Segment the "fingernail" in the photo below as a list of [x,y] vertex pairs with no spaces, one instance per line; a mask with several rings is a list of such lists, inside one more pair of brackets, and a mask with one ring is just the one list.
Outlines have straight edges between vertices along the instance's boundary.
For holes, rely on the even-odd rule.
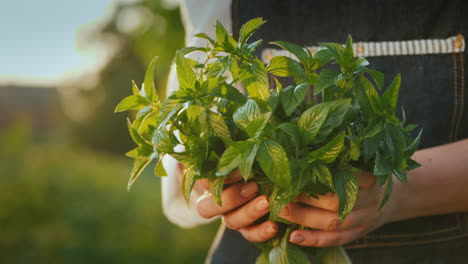
[[241,196],[245,197],[246,198],[250,197],[256,193],[258,189],[258,185],[252,182],[243,186],[240,191]]
[[274,224],[272,224],[274,223],[270,224],[268,228],[266,230],[267,233],[272,234],[277,232],[278,231],[278,227]]
[[298,235],[294,235],[290,238],[290,242],[293,243],[300,243],[304,242],[305,239],[304,238],[302,235],[296,234]]
[[269,208],[269,204],[267,200],[268,199],[262,199],[258,201],[257,201],[255,205],[255,209],[259,211],[263,211],[268,209]]

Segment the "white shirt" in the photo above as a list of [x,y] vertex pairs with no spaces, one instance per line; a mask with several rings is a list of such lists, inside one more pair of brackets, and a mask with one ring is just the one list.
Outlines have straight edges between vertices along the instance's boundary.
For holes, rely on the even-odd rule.
[[[232,33],[231,0],[183,0],[180,7],[182,19],[185,29],[185,45],[203,47],[207,45],[206,40],[199,38],[193,36],[198,33],[204,33],[215,39],[215,24],[218,19],[230,33]],[[196,195],[192,193],[188,207],[182,195],[180,181],[182,173],[177,165],[177,161],[168,155],[163,158],[163,164],[167,171],[168,176],[162,178],[162,197],[163,211],[167,218],[173,223],[185,228],[195,227],[194,226],[211,222],[217,218],[208,219],[202,218],[198,213],[196,209]],[[173,64],[169,77],[167,91],[169,94],[178,89],[178,84],[175,67]],[[201,57],[199,53],[194,52],[187,56],[193,59]]]

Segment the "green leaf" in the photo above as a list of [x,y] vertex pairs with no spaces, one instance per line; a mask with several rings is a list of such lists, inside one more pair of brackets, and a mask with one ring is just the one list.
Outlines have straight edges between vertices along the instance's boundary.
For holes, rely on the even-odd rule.
[[155,167],[155,175],[161,177],[167,176],[167,173],[165,169],[163,164],[162,159],[159,159]]
[[140,146],[152,149],[152,148],[151,144],[144,139],[133,126],[130,120],[130,119],[127,118],[127,125],[129,132],[130,135],[134,142],[139,146]]
[[297,57],[299,61],[303,64],[307,64],[308,55],[304,49],[304,48],[292,43],[284,41],[275,41],[270,43],[278,46],[288,51]]
[[332,70],[325,69],[320,72],[317,82],[314,92],[315,96],[327,88],[333,85],[335,81],[336,81],[339,74],[340,73],[333,70]]
[[289,237],[291,232],[286,232],[281,239],[280,243],[271,250],[269,254],[269,263],[272,264],[309,264],[310,262],[307,255],[304,252],[299,246],[289,243]]
[[391,165],[390,162],[385,159],[382,158],[379,152],[376,152],[375,159],[375,165],[374,167],[373,174],[377,176],[382,175],[386,175],[391,173],[392,171]]
[[259,144],[255,144],[250,151],[243,153],[240,162],[239,166],[239,170],[242,176],[246,181],[251,178],[253,177],[252,172],[252,167],[259,148]]
[[240,70],[239,76],[241,81],[244,86],[250,97],[254,98],[258,98],[263,100],[267,100],[269,95],[269,85],[267,73],[263,64],[260,60],[256,59],[251,63],[241,65]]
[[322,254],[322,264],[352,264],[352,263],[344,248],[340,246],[341,247],[329,247],[321,249]]
[[239,41],[241,44],[242,45],[252,36],[254,32],[266,22],[260,16],[259,18],[255,18],[250,20],[243,25],[240,30],[239,35]]
[[207,52],[208,50],[207,48],[197,47],[185,47],[183,48],[178,51],[181,55],[185,55],[196,51]]
[[236,42],[223,26],[219,20],[217,20],[216,27],[216,42],[219,46],[224,48],[224,50],[229,52],[234,50],[236,46]]
[[180,52],[176,52],[176,65],[177,75],[179,83],[181,89],[184,89],[193,88],[195,84],[196,78],[195,72],[194,71],[192,67],[186,58]]
[[115,112],[120,112],[130,110],[135,110],[140,109],[150,104],[150,103],[147,99],[140,95],[132,95],[125,97],[116,107],[114,111]]
[[383,73],[378,71],[372,70],[365,68],[360,69],[364,72],[368,73],[373,79],[377,85],[378,89],[380,90],[383,88],[384,84],[384,75]]
[[155,87],[153,78],[154,76],[154,70],[157,58],[156,56],[150,63],[150,64],[146,72],[144,82],[144,91],[147,98],[151,101],[157,101],[158,99],[158,95],[157,95]]
[[277,222],[281,222],[285,221],[281,218],[279,216],[280,213],[287,204],[293,201],[295,197],[291,197],[289,190],[285,191],[284,190],[280,190],[278,186],[275,186],[272,193],[271,194],[269,199],[270,207],[269,220]]
[[280,129],[290,136],[295,145],[299,147],[301,143],[301,137],[299,131],[298,126],[295,125],[289,122],[285,122],[287,123],[282,123],[276,127],[279,129]]
[[142,156],[141,157],[137,157],[134,161],[133,167],[131,172],[129,181],[127,185],[127,190],[129,191],[131,187],[136,180],[143,171],[149,164],[151,161],[152,160],[146,157]]
[[233,115],[233,119],[235,123],[238,127],[242,129],[246,129],[249,123],[256,119],[257,117],[261,115],[260,109],[257,103],[253,99],[249,99],[244,105],[240,107],[235,111]]
[[208,121],[216,136],[224,140],[231,139],[230,133],[229,129],[224,121],[223,117],[211,111],[209,111],[208,117]]
[[342,126],[346,116],[351,108],[351,98],[346,98],[348,99],[344,99],[323,103],[321,104],[329,104],[330,109],[329,109],[327,117],[312,143],[321,143],[324,139],[328,137],[333,130],[338,127]]
[[386,186],[382,197],[381,203],[380,201],[378,208],[380,210],[386,203],[390,197],[393,189],[393,179],[392,174],[390,174],[388,175],[387,176]]
[[194,166],[190,166],[185,169],[183,174],[181,186],[183,195],[187,205],[189,205],[190,197],[193,187],[195,183],[196,179],[195,167]]
[[161,128],[163,129],[156,130],[153,135],[152,142],[153,146],[161,153],[172,153],[176,144],[173,144],[170,136],[168,132],[165,128]]
[[271,116],[271,112],[267,112],[267,113],[262,114],[257,117],[253,120],[247,124],[247,126],[245,130],[251,138],[257,138],[260,136],[268,122]]
[[422,131],[421,129],[418,135],[412,142],[405,150],[405,155],[409,157],[413,156],[413,155],[417,149],[418,149],[422,133]]
[[215,41],[206,34],[204,33],[200,33],[196,34],[193,36],[207,40],[213,45],[215,44]]
[[297,124],[299,131],[302,135],[304,144],[307,144],[313,141],[318,133],[323,124],[324,123],[331,108],[331,103],[322,103],[314,106],[305,111],[299,118]]
[[243,104],[247,101],[247,97],[245,96],[235,88],[229,85],[225,84],[224,84],[219,87],[213,92],[213,95],[223,98],[236,103],[239,104]]
[[221,195],[223,190],[224,184],[224,182],[226,178],[225,176],[219,176],[210,179],[210,191],[215,202],[220,206],[222,206],[222,204]]
[[382,108],[380,98],[376,90],[370,81],[364,77],[360,76],[359,76],[358,80],[357,84],[358,83],[366,95],[367,99],[375,113],[380,113]]
[[403,183],[407,183],[407,172],[404,170],[393,170],[393,174]]
[[307,83],[302,83],[296,86],[290,86],[282,90],[282,93],[280,94],[280,98],[283,108],[285,112],[288,116],[292,114],[297,108],[305,99],[306,95],[307,95],[308,85]]
[[220,158],[217,168],[216,176],[220,176],[229,174],[231,171],[238,167],[241,162],[242,154],[242,153],[239,148],[238,148],[234,146],[229,146],[223,153],[221,157]]
[[334,181],[339,200],[339,220],[342,222],[345,218],[352,210],[356,201],[357,195],[359,190],[359,186],[357,178],[352,174],[344,170],[341,170],[334,173]]
[[276,142],[272,140],[266,140],[261,142],[259,148],[257,156],[257,160],[261,168],[267,177],[269,177],[271,181],[277,184],[281,188],[286,188],[290,186],[291,182],[291,175],[289,166],[289,162],[285,152],[281,145]]
[[295,60],[285,56],[275,56],[270,62],[266,69],[266,71],[272,74],[277,76],[284,77],[292,76],[298,78],[302,78],[305,74],[304,70],[302,67],[300,63]]
[[395,78],[394,80],[387,89],[382,96],[381,100],[386,109],[387,113],[394,113],[397,105],[399,91],[401,83],[401,77],[399,73]]
[[337,157],[340,153],[344,145],[345,132],[343,131],[337,136],[325,145],[318,149],[312,152],[307,155],[307,160],[308,162],[312,162],[316,160],[319,160],[325,163],[331,163],[335,161]]
[[315,182],[318,180],[321,183],[330,188],[330,190],[335,192],[335,187],[333,181],[332,175],[330,171],[327,166],[320,162],[316,162],[311,165],[310,171],[312,178],[313,176],[312,181]]
[[318,51],[317,52],[314,56],[314,60],[315,58],[318,64],[317,67],[319,68],[323,66],[332,60],[333,56],[331,52],[327,49],[322,49]]

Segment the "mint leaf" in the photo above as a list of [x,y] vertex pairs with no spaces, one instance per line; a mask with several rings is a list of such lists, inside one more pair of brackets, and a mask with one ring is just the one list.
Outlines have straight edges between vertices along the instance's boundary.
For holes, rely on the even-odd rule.
[[352,210],[356,201],[357,196],[359,189],[358,181],[356,177],[352,174],[344,170],[341,170],[334,173],[334,178],[335,182],[336,192],[339,198],[339,220],[343,221],[344,219]]
[[283,235],[279,244],[273,247],[269,254],[269,264],[305,264],[310,263],[307,255],[303,252],[299,246],[289,243],[289,237],[291,232],[289,231]]
[[257,160],[261,168],[267,177],[269,177],[271,181],[275,183],[282,188],[288,188],[291,183],[291,177],[288,159],[284,150],[281,145],[276,142],[272,140],[265,140],[259,144],[259,148],[257,156]]
[[310,169],[310,173],[312,177],[312,180],[314,183],[318,181],[326,186],[330,188],[330,190],[335,191],[335,187],[333,181],[332,175],[330,171],[327,166],[320,162],[316,162],[311,165]]
[[223,190],[225,178],[227,177],[223,176],[219,176],[210,179],[210,191],[215,202],[220,206],[222,206],[222,204],[221,195]]
[[401,83],[401,78],[400,74],[398,74],[390,85],[388,89],[386,90],[382,96],[382,102],[386,109],[387,113],[394,113],[396,108],[398,97],[400,87]]
[[215,44],[215,41],[206,34],[204,33],[200,33],[196,34],[193,36],[207,40],[213,45]]
[[299,131],[302,135],[304,143],[307,144],[313,141],[315,138],[326,119],[329,112],[331,108],[331,103],[323,103],[314,106],[305,111],[299,118],[297,124]]
[[135,158],[132,170],[130,174],[130,178],[129,181],[127,185],[127,190],[129,191],[131,187],[136,180],[143,171],[149,164],[151,161],[152,160],[146,157],[143,156]]
[[239,148],[238,148],[234,146],[229,146],[223,153],[219,160],[219,162],[217,168],[216,176],[220,176],[229,174],[231,171],[238,167],[241,162],[242,153]]
[[186,202],[187,206],[189,204],[190,198],[191,193],[196,180],[195,166],[190,166],[185,169],[183,174],[181,186],[182,188],[182,193]]
[[304,49],[304,48],[292,43],[284,41],[275,41],[270,43],[278,46],[288,51],[297,57],[299,61],[303,64],[307,64],[308,55]]
[[114,111],[115,112],[120,112],[130,110],[135,110],[140,109],[150,104],[150,103],[147,99],[140,95],[132,95],[125,97],[116,107]]
[[386,203],[390,197],[393,190],[393,181],[392,174],[388,174],[386,178],[386,185],[382,198],[381,202],[379,204],[378,209],[380,210]]
[[239,37],[239,41],[241,44],[242,45],[248,40],[257,29],[263,25],[266,21],[259,17],[260,18],[255,18],[250,20],[243,25],[240,30]]
[[382,108],[381,103],[380,97],[372,84],[369,80],[364,77],[360,76],[357,83],[359,84],[362,90],[365,94],[367,97],[367,99],[372,108],[375,114],[376,113],[380,113]]
[[333,70],[329,70],[325,69],[321,71],[317,80],[316,86],[314,92],[315,96],[316,95],[323,91],[327,88],[333,85],[335,81],[336,81],[339,74],[339,73]]
[[239,76],[241,81],[248,93],[250,97],[265,100],[268,98],[269,92],[269,85],[267,73],[263,64],[260,60],[256,59],[252,63],[248,64],[243,64],[240,68]]
[[250,151],[243,153],[242,156],[239,166],[239,170],[242,176],[246,181],[252,178],[253,176],[251,170],[252,172],[252,167],[259,148],[259,144],[255,144]]
[[280,94],[280,98],[283,108],[285,112],[288,116],[292,114],[294,110],[296,110],[299,105],[304,101],[307,93],[308,88],[308,84],[306,83],[302,83],[296,86],[290,86],[282,90],[282,93]]
[[235,111],[233,115],[233,119],[235,123],[238,127],[242,129],[246,129],[248,124],[255,119],[261,114],[260,109],[257,103],[253,99],[249,99],[244,105],[240,107]]
[[157,58],[156,56],[150,63],[150,64],[146,72],[144,82],[144,91],[146,96],[150,101],[154,101],[158,100],[158,95],[157,95],[155,87],[153,78],[154,74],[154,70]]
[[384,84],[384,75],[383,73],[378,71],[372,70],[366,68],[362,68],[361,71],[368,73],[373,79],[377,85],[378,89],[380,90],[383,88]]
[[163,164],[162,159],[159,159],[155,167],[155,175],[161,177],[163,177],[168,175],[165,169]]
[[236,46],[236,42],[223,26],[219,20],[218,20],[216,24],[216,44],[221,47],[224,48],[225,51],[229,52],[234,50]]
[[266,71],[272,74],[277,76],[284,77],[292,76],[298,78],[302,78],[305,74],[304,70],[302,67],[300,63],[295,60],[285,56],[277,56],[272,58],[270,62],[266,69]]
[[345,135],[344,131],[330,141],[325,145],[317,150],[313,151],[307,155],[307,161],[309,162],[313,162],[317,160],[319,160],[325,163],[331,163],[335,161],[337,157],[340,153],[343,148]]
[[311,143],[320,143],[326,138],[327,138],[334,129],[344,124],[343,122],[351,107],[351,99],[349,98],[347,99],[343,99],[330,102],[324,103],[329,109],[328,114],[319,131],[314,139]]
[[210,111],[208,115],[208,122],[213,130],[215,135],[220,138],[226,140],[231,139],[229,129],[224,121],[223,117],[215,113]]
[[176,52],[176,65],[177,75],[179,83],[181,89],[186,89],[193,88],[195,84],[196,78],[195,72],[193,71],[192,67],[185,57],[180,52]]
[[337,263],[344,264],[352,264],[352,263],[344,248],[340,246],[341,247],[334,247],[322,248],[321,250],[322,254],[322,263],[320,264],[339,264]]

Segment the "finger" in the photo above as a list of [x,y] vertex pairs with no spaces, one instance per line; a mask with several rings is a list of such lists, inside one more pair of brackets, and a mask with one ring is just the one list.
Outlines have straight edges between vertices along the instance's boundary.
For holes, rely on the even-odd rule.
[[307,193],[303,193],[299,196],[298,196],[296,200],[308,205],[315,207],[321,208],[330,211],[338,211],[339,207],[339,202],[338,195],[329,192],[328,194],[318,196],[318,199],[308,195]]
[[368,211],[364,209],[360,210],[354,210],[346,217],[344,221],[339,221],[338,213],[318,208],[300,205],[301,204],[290,203],[282,210],[279,216],[284,219],[294,223],[306,226],[315,229],[332,231],[335,230],[342,230],[351,229],[362,224],[363,222],[368,222],[365,218],[369,216]]
[[[242,178],[241,174],[240,174],[239,170],[234,170],[234,171],[230,173],[225,181],[225,184],[231,184],[241,180]],[[210,180],[208,179],[202,179],[198,181],[199,183],[204,189],[209,190],[210,190]]]
[[231,229],[237,230],[252,225],[256,221],[266,214],[269,210],[269,206],[268,197],[264,195],[257,197],[238,209],[228,213],[224,215],[224,222],[227,227]]
[[250,182],[245,184],[241,183],[233,185],[223,190],[221,197],[222,202],[222,206],[219,206],[214,200],[210,193],[199,198],[197,202],[197,209],[200,215],[205,218],[210,218],[222,214],[226,213],[238,207],[254,197],[258,191],[258,186],[255,182]]
[[277,234],[279,229],[277,223],[274,223],[270,221],[266,221],[260,224],[241,229],[239,231],[244,237],[246,239],[252,242],[264,242],[273,238]]
[[363,228],[355,228],[350,230],[340,231],[328,231],[306,230],[296,230],[291,233],[289,241],[292,243],[297,244],[302,246],[313,247],[323,247],[338,246],[346,244],[366,234]]

